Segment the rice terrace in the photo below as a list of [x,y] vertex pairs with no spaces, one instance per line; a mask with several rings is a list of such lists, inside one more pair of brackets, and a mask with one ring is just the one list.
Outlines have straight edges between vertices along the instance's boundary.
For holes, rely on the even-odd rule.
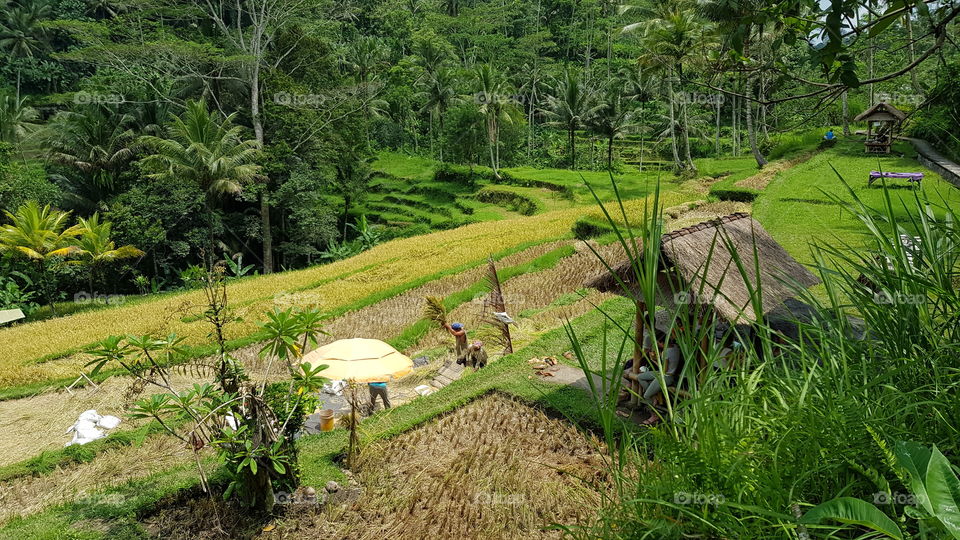
[[0,461],[0,539],[765,539],[960,539],[960,32],[960,4],[941,0],[652,1],[560,0],[81,0],[0,0]]

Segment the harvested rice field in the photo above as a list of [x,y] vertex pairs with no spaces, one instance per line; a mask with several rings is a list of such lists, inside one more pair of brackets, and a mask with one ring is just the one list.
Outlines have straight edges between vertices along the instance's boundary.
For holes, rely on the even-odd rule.
[[331,505],[319,513],[303,512],[286,518],[260,539],[329,538],[360,540],[469,539],[522,539],[561,538],[561,531],[550,528],[556,524],[575,526],[593,516],[601,503],[601,488],[606,484],[601,444],[565,421],[554,419],[537,409],[499,394],[493,394],[460,408],[439,419],[394,438],[364,447],[355,470],[361,494],[349,505]]

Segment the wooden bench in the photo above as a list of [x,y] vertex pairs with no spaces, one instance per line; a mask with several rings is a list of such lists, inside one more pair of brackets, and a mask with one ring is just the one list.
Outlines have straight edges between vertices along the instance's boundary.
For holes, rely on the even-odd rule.
[[881,178],[892,179],[905,179],[909,182],[914,183],[919,187],[924,175],[918,172],[887,172],[871,171],[869,176],[868,185],[872,185],[872,183]]

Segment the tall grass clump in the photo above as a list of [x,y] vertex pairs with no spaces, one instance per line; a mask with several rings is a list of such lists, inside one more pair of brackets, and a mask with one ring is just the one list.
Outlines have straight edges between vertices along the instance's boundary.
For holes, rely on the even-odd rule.
[[[567,327],[580,366],[598,376],[591,380],[595,406],[607,437],[614,490],[593,525],[568,529],[577,538],[960,538],[960,484],[956,472],[960,418],[960,294],[960,234],[953,211],[918,197],[896,212],[889,196],[883,208],[869,208],[854,196],[853,203],[840,203],[859,219],[871,249],[854,248],[839,241],[812,246],[814,269],[824,284],[816,294],[797,287],[796,297],[810,306],[808,316],[796,321],[799,337],[780,334],[762,314],[759,254],[733,251],[731,241],[720,233],[709,250],[729,249],[734,257],[732,271],[754,286],[749,307],[759,322],[749,330],[719,321],[706,304],[686,304],[669,310],[670,341],[679,346],[685,359],[675,391],[668,388],[662,423],[641,432],[614,429],[620,422],[615,398],[623,364],[638,341],[636,330],[617,323],[612,316],[604,342],[629,344],[605,349],[601,359],[585,353],[575,328]],[[631,261],[631,276],[620,281],[624,295],[634,298],[648,328],[655,325],[662,219],[657,197],[636,224],[625,216],[605,215]],[[742,344],[733,361],[722,363],[719,343]],[[610,271],[621,261],[603,261]]]

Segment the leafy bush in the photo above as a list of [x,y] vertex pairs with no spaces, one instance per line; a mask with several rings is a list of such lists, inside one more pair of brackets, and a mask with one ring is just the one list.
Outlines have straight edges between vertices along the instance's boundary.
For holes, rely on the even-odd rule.
[[613,228],[606,223],[596,219],[592,219],[588,217],[580,217],[574,224],[572,228],[572,233],[577,239],[584,240],[596,238],[613,231]]
[[517,177],[506,171],[501,170],[499,179],[495,178],[491,173],[490,177],[491,181],[498,184],[503,184],[524,187],[532,187],[546,189],[558,193],[564,198],[570,200],[574,199],[574,192],[572,187],[568,185],[563,185],[541,180],[522,178]]
[[524,215],[530,216],[542,209],[539,202],[522,194],[509,190],[491,187],[485,187],[476,194],[477,200],[483,202],[506,206],[510,209]]
[[745,188],[728,187],[730,188],[711,189],[710,194],[723,201],[747,202],[751,202],[755,200],[759,194],[756,190]]
[[[482,170],[484,168],[462,166],[449,163],[441,163],[434,172],[434,180],[440,182],[449,182],[472,187],[476,186],[477,182],[487,176]],[[492,171],[489,172],[490,176],[492,176]]]

